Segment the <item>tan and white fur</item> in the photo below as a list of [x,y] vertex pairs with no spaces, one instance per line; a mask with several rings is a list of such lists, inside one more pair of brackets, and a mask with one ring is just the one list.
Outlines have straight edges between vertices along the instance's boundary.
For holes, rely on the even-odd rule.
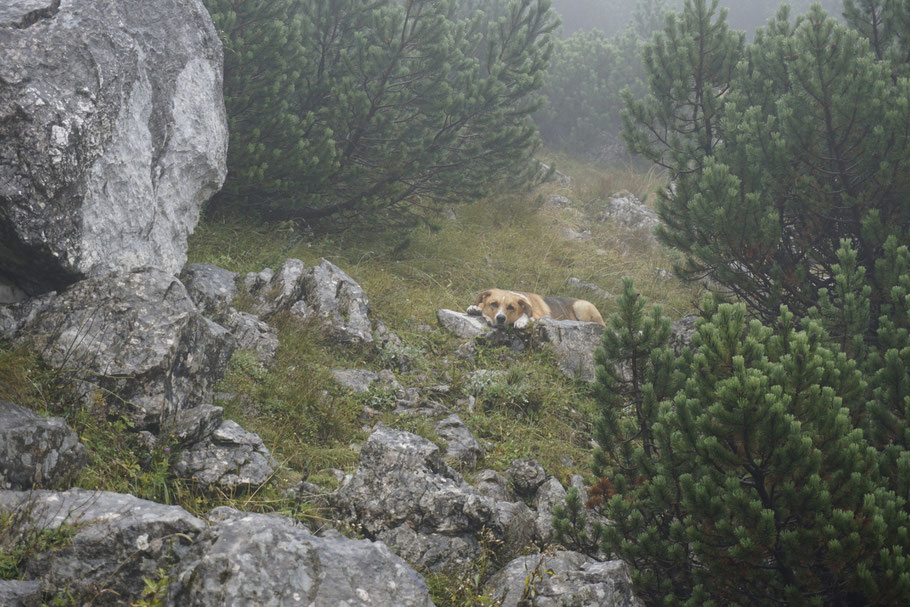
[[601,315],[595,306],[589,301],[565,297],[547,297],[532,293],[520,292],[498,289],[487,289],[477,294],[474,304],[467,308],[467,314],[482,315],[490,326],[497,327],[513,326],[519,328],[525,328],[532,320],[536,321],[545,316],[549,316],[556,320],[571,320],[597,323],[605,325]]

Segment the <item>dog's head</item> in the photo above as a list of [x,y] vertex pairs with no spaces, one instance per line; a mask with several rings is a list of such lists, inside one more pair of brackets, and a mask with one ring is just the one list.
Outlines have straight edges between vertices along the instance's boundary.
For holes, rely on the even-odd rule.
[[530,302],[523,294],[499,289],[489,289],[479,293],[476,298],[474,304],[480,308],[484,317],[491,326],[503,327],[512,324],[524,315],[531,317],[532,311]]

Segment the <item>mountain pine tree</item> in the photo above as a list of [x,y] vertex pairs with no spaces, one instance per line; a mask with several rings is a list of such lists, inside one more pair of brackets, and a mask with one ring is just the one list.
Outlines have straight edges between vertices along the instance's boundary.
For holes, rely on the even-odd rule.
[[[651,76],[651,95],[644,102],[629,101],[625,133],[630,147],[668,168],[675,186],[661,195],[662,240],[686,254],[678,273],[690,279],[709,277],[767,322],[773,322],[782,303],[801,316],[815,304],[819,289],[834,289],[834,270],[841,238],[848,238],[858,254],[857,262],[872,278],[874,260],[889,235],[905,235],[910,221],[910,81],[904,75],[907,66],[898,63],[904,43],[896,30],[904,14],[897,10],[876,12],[885,22],[856,31],[828,17],[817,5],[792,24],[785,8],[744,49],[735,43],[711,42],[731,36],[721,27],[722,17],[707,27],[705,2],[690,0],[665,34],[656,35],[646,64]],[[872,318],[877,320],[881,298],[874,294],[870,302]],[[877,52],[867,36],[881,38]],[[722,66],[708,72],[692,67]]]
[[[659,311],[644,314],[639,299],[627,284],[618,313],[611,318],[599,358],[597,389],[601,411],[596,433],[595,473],[602,476],[592,489],[585,514],[574,493],[555,521],[560,539],[581,548],[623,558],[631,565],[637,592],[650,605],[895,605],[910,601],[910,508],[907,503],[906,478],[910,454],[899,420],[905,420],[906,402],[895,403],[894,389],[905,390],[910,374],[896,359],[879,374],[868,375],[868,355],[848,356],[827,333],[822,315],[855,326],[864,320],[862,296],[829,298],[826,313],[800,320],[783,307],[771,327],[747,318],[745,306],[707,302],[689,355],[669,356]],[[865,278],[850,263],[856,252],[843,246],[837,280],[843,294],[865,292]],[[882,394],[876,407],[892,430],[880,445],[867,440],[864,429],[879,425],[862,414],[870,393]],[[590,526],[592,511],[612,524]],[[894,359],[896,350],[883,358]]]
[[431,215],[440,204],[475,199],[506,178],[520,181],[535,170],[531,157],[536,145],[536,131],[529,118],[551,49],[549,32],[557,25],[548,0],[510,0],[499,18],[487,20],[479,13],[467,18],[457,14],[454,0],[284,0],[272,1],[206,0],[225,43],[225,95],[231,130],[228,181],[214,204],[254,212],[271,219],[307,222],[365,220],[372,224],[408,224]]

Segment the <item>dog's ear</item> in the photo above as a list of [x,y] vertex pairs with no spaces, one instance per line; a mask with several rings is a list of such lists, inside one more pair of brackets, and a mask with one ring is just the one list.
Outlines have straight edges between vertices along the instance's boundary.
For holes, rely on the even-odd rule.
[[530,303],[528,299],[524,297],[520,297],[518,300],[520,306],[527,317],[532,318],[532,308]]
[[487,297],[492,293],[492,289],[488,289],[477,294],[476,299],[475,297],[474,305],[479,306],[484,302]]

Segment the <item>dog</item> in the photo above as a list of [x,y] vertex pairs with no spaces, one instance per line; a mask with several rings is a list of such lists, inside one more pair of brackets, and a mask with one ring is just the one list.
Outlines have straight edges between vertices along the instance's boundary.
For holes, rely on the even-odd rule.
[[473,305],[468,307],[467,314],[482,315],[490,326],[497,327],[513,326],[517,328],[525,328],[531,320],[535,321],[545,316],[549,316],[556,320],[571,320],[598,323],[605,326],[603,318],[595,306],[589,301],[565,297],[545,297],[538,294],[497,289],[489,289],[479,292]]

